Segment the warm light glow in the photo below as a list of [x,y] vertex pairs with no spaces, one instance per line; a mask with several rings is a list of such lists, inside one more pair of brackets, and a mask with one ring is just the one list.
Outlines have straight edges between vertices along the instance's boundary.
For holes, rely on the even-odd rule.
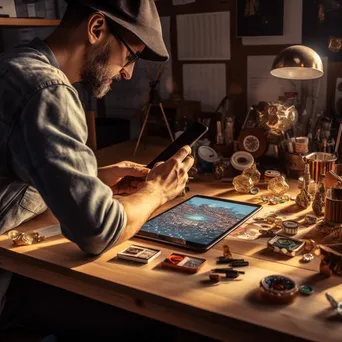
[[271,70],[271,74],[276,77],[285,79],[302,80],[306,80],[315,79],[319,78],[323,76],[323,72],[319,71],[321,70],[307,68],[299,67],[284,67],[277,69]]
[[301,80],[310,80],[319,78],[324,75],[323,69],[323,65],[322,61],[320,57],[315,51],[308,47],[301,45],[295,45],[290,47],[283,50],[275,59],[272,66],[272,70],[270,72],[273,76],[284,79]]

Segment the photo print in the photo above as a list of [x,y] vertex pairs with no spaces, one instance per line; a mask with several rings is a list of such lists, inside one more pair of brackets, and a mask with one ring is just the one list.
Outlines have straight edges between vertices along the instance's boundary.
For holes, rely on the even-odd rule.
[[237,0],[237,37],[252,36],[274,36],[283,35],[284,9],[284,0]]

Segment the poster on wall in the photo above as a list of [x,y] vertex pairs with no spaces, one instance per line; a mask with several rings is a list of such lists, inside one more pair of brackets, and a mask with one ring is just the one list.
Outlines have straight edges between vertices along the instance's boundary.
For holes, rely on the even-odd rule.
[[284,15],[284,0],[237,0],[237,37],[252,36],[264,36],[283,35]]
[[284,21],[283,34],[278,36],[279,35],[271,36],[260,36],[242,37],[242,45],[285,45],[302,44],[302,13],[303,7],[302,0],[284,0]]
[[16,9],[14,0],[1,0],[0,3],[0,18],[3,17],[17,17]]
[[328,57],[330,61],[342,61],[342,0],[303,0],[303,44],[313,48],[319,55]]

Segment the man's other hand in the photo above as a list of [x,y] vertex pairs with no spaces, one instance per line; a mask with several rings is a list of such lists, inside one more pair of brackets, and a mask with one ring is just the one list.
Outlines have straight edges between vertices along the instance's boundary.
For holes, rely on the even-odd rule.
[[185,187],[188,180],[188,172],[194,164],[194,159],[191,154],[191,150],[190,146],[183,146],[175,155],[165,162],[161,162],[156,164],[146,177],[146,181],[153,184],[159,188],[161,195],[161,205],[173,199],[183,192]]
[[99,170],[99,177],[104,183],[112,188],[113,194],[117,195],[122,194],[130,194],[135,193],[140,183],[143,182],[150,171],[150,169],[147,169],[144,165],[128,161],[122,161],[122,162],[101,168]]

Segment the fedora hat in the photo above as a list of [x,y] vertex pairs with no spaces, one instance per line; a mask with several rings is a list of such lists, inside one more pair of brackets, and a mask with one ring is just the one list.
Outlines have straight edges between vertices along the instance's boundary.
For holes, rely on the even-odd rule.
[[91,8],[102,13],[110,20],[131,32],[139,38],[146,46],[140,58],[147,60],[163,62],[168,60],[169,55],[164,42],[162,34],[162,30],[159,15],[154,0],[65,0],[68,4],[84,6]]

